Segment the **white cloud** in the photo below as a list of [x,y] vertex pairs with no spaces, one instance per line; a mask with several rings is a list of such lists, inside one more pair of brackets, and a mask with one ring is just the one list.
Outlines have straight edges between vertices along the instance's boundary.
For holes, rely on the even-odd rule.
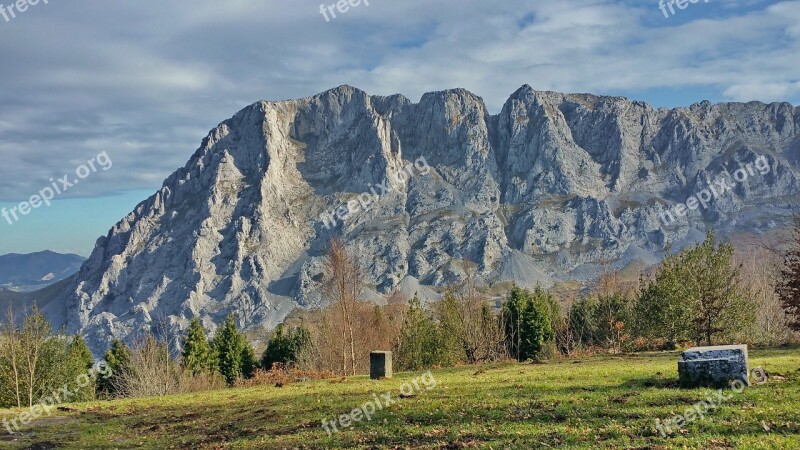
[[736,84],[726,89],[724,93],[726,97],[740,101],[746,101],[756,99],[767,102],[776,101],[782,101],[786,99],[800,94],[800,82],[768,83],[751,82],[746,84]]
[[0,26],[1,79],[0,104],[0,199],[19,200],[48,178],[73,168],[71,162],[107,149],[114,157],[114,170],[86,185],[78,195],[89,195],[125,189],[156,188],[160,180],[185,163],[208,129],[248,104],[261,99],[285,99],[313,94],[345,82],[376,94],[402,93],[415,100],[428,91],[464,86],[484,98],[492,111],[497,111],[510,93],[525,83],[537,89],[603,93],[704,89],[704,97],[740,101],[799,100],[800,1],[736,0],[699,3],[666,20],[653,0],[583,0],[491,2],[483,0],[373,0],[328,23],[319,13],[319,1],[279,1],[143,0],[135,2],[54,2]]

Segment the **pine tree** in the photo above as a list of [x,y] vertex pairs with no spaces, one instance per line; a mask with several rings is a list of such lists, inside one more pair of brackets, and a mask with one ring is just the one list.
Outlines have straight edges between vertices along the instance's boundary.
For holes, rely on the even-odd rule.
[[78,386],[73,392],[73,396],[69,400],[77,402],[94,400],[96,387],[90,371],[94,364],[94,359],[89,349],[81,335],[77,334],[72,339],[67,350],[67,357],[63,364],[65,371],[64,377],[68,382],[73,383],[77,380],[83,384],[85,379],[88,379],[92,382],[82,387]]
[[540,359],[551,357],[553,353],[551,348],[554,340],[554,332],[552,327],[551,318],[550,297],[542,290],[538,288],[532,294],[528,292],[528,300],[522,312],[522,317],[520,331],[521,336],[520,361],[531,359]]
[[397,357],[397,365],[402,370],[419,370],[436,365],[449,365],[452,361],[452,355],[448,349],[452,349],[453,335],[447,336],[433,320],[427,316],[421,305],[420,299],[416,295],[409,303],[409,307],[400,334],[399,341],[395,350]]
[[225,377],[228,384],[232,385],[238,377],[243,377],[247,378],[252,376],[253,372],[257,365],[257,361],[254,350],[245,337],[238,329],[233,315],[229,314],[220,328],[212,341],[212,347],[217,357],[217,362],[220,373]]
[[553,328],[554,315],[557,309],[557,305],[551,295],[538,287],[533,292],[513,286],[503,307],[504,326],[506,331],[506,344],[510,355],[521,361],[532,359],[542,359],[552,356],[554,352],[554,340],[555,334]]
[[302,327],[288,330],[282,323],[272,335],[262,356],[261,367],[267,370],[271,370],[274,364],[277,363],[287,366],[292,364],[298,361],[302,353],[311,342],[309,331]]
[[509,355],[519,360],[521,355],[521,331],[522,312],[527,301],[523,290],[514,285],[509,293],[503,308],[503,319],[505,331],[506,344]]
[[634,330],[640,336],[652,339],[666,339],[664,349],[674,349],[679,341],[687,340],[690,336],[690,325],[692,318],[692,304],[686,300],[691,296],[686,290],[688,285],[684,280],[692,275],[687,272],[686,253],[669,254],[662,263],[654,279],[649,282],[641,281],[642,288],[634,304],[633,311]]
[[795,226],[792,245],[785,255],[783,268],[781,268],[780,277],[776,287],[776,291],[782,302],[785,310],[790,320],[790,327],[795,330],[800,331],[800,218],[798,218]]
[[80,334],[76,334],[70,343],[69,349],[72,356],[76,358],[81,364],[80,364],[83,370],[87,371],[93,367],[94,363],[93,357],[84,339]]
[[755,322],[755,314],[740,289],[740,267],[733,263],[734,249],[731,243],[716,244],[713,230],[708,232],[705,241],[665,260],[654,282],[649,284],[642,292],[635,307],[637,329],[644,337],[661,338],[673,342],[677,339],[690,339],[710,346],[717,337],[729,338],[748,329]]
[[97,390],[99,394],[110,396],[115,396],[120,394],[119,389],[119,380],[122,374],[130,370],[131,364],[131,354],[129,349],[126,344],[115,338],[110,348],[106,353],[104,357],[109,374],[106,378],[102,376],[97,378]]
[[254,349],[250,343],[245,340],[245,344],[243,349],[241,358],[242,360],[242,369],[241,371],[242,377],[248,379],[253,377],[255,371],[259,366],[259,361],[257,357]]
[[184,365],[192,374],[197,375],[201,373],[210,373],[216,371],[217,367],[216,359],[206,336],[206,331],[197,318],[193,318],[184,338],[182,356]]
[[692,336],[698,344],[705,340],[705,345],[712,345],[715,336],[721,335],[729,338],[738,331],[746,330],[755,322],[755,314],[740,289],[740,267],[733,264],[734,248],[730,243],[716,245],[714,230],[708,232],[704,242],[688,250],[684,268],[687,272],[687,277],[682,281],[688,286],[689,298],[693,306]]

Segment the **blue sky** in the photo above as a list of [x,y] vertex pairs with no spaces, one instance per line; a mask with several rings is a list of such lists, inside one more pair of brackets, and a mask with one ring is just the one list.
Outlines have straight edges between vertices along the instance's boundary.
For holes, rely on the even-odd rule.
[[498,112],[507,97],[525,83],[536,89],[628,96],[661,107],[687,106],[698,101],[800,101],[800,1],[744,0],[699,0],[665,18],[657,0],[519,0],[503,2],[480,0],[372,0],[326,22],[319,8],[335,1],[191,0],[112,2],[97,0],[50,1],[31,7],[8,22],[0,15],[0,208],[13,208],[50,184],[49,180],[70,173],[104,150],[113,161],[113,168],[91,174],[48,206],[39,207],[11,225],[0,217],[0,253],[51,250],[87,255],[98,238],[161,185],[162,180],[186,162],[209,130],[251,102],[309,96],[344,83],[377,95],[401,93],[416,101],[424,92],[463,87],[483,97],[491,111]]

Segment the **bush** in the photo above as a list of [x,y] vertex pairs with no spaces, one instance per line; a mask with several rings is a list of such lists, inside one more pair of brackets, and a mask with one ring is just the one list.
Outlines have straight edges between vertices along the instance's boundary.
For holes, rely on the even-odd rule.
[[113,362],[107,361],[109,367],[114,371],[110,383],[106,383],[109,388],[102,390],[107,396],[136,398],[198,392],[224,388],[227,384],[225,378],[217,372],[200,371],[196,373],[172,358],[167,345],[155,338],[151,333],[134,342],[130,348],[116,340],[107,354]]
[[193,393],[224,389],[228,386],[225,378],[217,372],[206,372],[194,373],[186,368],[182,368],[181,371],[178,389],[180,393]]
[[113,390],[117,396],[126,397],[140,397],[161,396],[180,393],[182,371],[180,365],[172,359],[167,346],[159,341],[149,333],[142,339],[135,341],[130,349],[130,363],[120,366],[119,372],[114,374]]
[[239,387],[243,387],[264,386],[264,385],[281,387],[290,383],[314,380],[332,379],[338,376],[332,371],[328,370],[324,371],[304,370],[293,367],[286,367],[278,363],[274,363],[271,370],[256,369],[252,377],[248,379],[237,379],[234,386]]

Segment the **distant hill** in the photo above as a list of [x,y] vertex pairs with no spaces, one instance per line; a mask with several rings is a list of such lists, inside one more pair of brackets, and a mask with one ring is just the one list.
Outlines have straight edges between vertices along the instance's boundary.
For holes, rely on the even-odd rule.
[[68,277],[68,278],[42,288],[36,291],[28,292],[17,292],[1,287],[0,288],[0,322],[4,322],[7,317],[8,309],[12,309],[18,321],[20,321],[31,312],[32,307],[36,304],[46,317],[57,317],[66,313],[65,307],[62,302],[58,301],[59,296],[64,290],[68,288],[74,277]]
[[0,288],[20,292],[28,292],[40,289],[68,278],[79,270],[85,258],[74,254],[61,254],[50,251],[43,251],[29,254],[13,254],[0,255]]

